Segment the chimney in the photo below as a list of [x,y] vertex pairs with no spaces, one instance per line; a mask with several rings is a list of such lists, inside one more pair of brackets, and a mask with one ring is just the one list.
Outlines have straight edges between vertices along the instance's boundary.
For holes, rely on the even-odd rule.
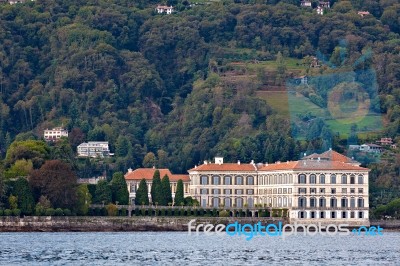
[[196,164],[194,168],[197,169],[197,165]]
[[128,173],[131,173],[132,171],[132,169],[130,167],[128,170]]
[[155,169],[155,166],[153,164],[153,169]]
[[208,164],[207,160],[204,160],[204,164],[207,165]]
[[237,164],[240,165],[240,160],[238,160]]
[[250,164],[254,165],[255,164],[253,159],[252,161],[251,159],[251,163]]
[[215,164],[222,165],[223,163],[223,157],[215,157]]

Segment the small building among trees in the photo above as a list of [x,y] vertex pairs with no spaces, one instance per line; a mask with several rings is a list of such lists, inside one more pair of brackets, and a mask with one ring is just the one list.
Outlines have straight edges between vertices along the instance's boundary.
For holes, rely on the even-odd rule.
[[149,200],[155,204],[152,199],[151,193],[152,189],[153,178],[157,169],[159,171],[160,179],[163,179],[163,177],[168,176],[170,184],[172,197],[174,201],[177,190],[178,181],[181,180],[183,181],[183,185],[184,197],[189,196],[189,190],[190,182],[189,175],[182,175],[172,174],[169,169],[144,168],[140,168],[133,170],[128,168],[128,171],[125,175],[125,180],[126,180],[129,193],[129,198],[131,203],[134,204],[137,191],[138,193],[139,185],[142,179],[145,179],[147,187],[148,195]]

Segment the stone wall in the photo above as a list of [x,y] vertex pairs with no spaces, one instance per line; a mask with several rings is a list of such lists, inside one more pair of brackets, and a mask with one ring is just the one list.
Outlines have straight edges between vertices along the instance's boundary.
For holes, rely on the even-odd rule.
[[16,217],[0,217],[0,232],[26,232],[30,231],[45,232],[80,231],[187,231],[189,221],[196,218],[196,222],[192,225],[203,223],[220,224],[226,224],[233,223],[237,221],[241,223],[256,223],[261,220],[263,224],[268,223],[277,223],[284,220],[280,218],[253,218],[249,217],[241,218],[235,217],[231,218],[215,217],[57,217],[31,216],[22,218]]

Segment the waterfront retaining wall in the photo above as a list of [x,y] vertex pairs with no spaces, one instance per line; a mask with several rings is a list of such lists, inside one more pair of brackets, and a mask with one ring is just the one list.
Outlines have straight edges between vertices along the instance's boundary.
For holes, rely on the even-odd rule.
[[202,223],[205,224],[209,223],[214,224],[226,224],[233,223],[237,221],[241,223],[256,223],[261,220],[263,224],[268,223],[277,223],[281,221],[285,224],[285,220],[281,218],[254,218],[248,217],[242,218],[234,217],[230,218],[216,217],[59,217],[31,216],[22,218],[18,217],[0,217],[0,232],[20,232],[35,231],[44,232],[81,231],[187,231],[189,221],[195,218],[196,222],[193,225]]

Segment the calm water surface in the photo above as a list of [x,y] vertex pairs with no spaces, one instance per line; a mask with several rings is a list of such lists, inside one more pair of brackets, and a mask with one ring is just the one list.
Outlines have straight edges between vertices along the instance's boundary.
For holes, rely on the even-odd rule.
[[123,233],[68,233],[0,233],[0,265],[135,265],[264,265],[268,264],[291,265],[400,265],[400,233],[384,232],[384,236],[338,236],[334,237],[320,236],[309,237],[301,236],[292,236],[284,240],[276,237],[258,236],[249,241],[240,236],[214,235],[210,236],[202,234],[189,236],[186,232],[129,232]]

